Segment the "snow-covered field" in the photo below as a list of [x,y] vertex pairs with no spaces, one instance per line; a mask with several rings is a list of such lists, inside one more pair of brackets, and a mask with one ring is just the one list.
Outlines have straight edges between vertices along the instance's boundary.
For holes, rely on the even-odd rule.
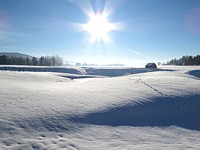
[[130,68],[81,68],[53,69],[57,71],[45,72],[28,72],[36,70],[24,70],[24,72],[15,71],[0,71],[0,149],[29,150],[37,149],[46,150],[60,149],[77,150],[92,150],[97,149],[108,150],[156,149],[200,149],[200,66],[177,67],[169,66],[157,70]]

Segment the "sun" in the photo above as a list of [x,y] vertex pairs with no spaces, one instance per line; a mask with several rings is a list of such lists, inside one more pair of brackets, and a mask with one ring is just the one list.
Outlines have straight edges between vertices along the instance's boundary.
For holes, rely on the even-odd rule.
[[90,17],[88,23],[87,22],[84,26],[84,30],[88,31],[88,32],[93,40],[101,40],[105,41],[108,40],[109,36],[108,38],[108,33],[112,30],[114,29],[114,24],[110,23],[108,20],[106,15],[102,15],[98,14],[97,15],[93,14],[88,17]]
[[[94,9],[90,1],[83,1],[80,4],[80,8],[84,15],[87,19],[83,22],[74,22],[70,23],[70,26],[77,32],[85,32],[85,38],[83,39],[83,43],[85,43],[89,45],[95,45],[95,46],[99,45],[104,44],[104,46],[114,45],[115,43],[113,36],[115,36],[116,31],[120,31],[124,29],[124,23],[121,21],[114,21],[111,19],[115,11],[116,11],[114,7],[111,7],[113,3],[113,1],[106,1],[106,2],[103,8]],[[78,4],[79,6],[79,3],[77,3]]]

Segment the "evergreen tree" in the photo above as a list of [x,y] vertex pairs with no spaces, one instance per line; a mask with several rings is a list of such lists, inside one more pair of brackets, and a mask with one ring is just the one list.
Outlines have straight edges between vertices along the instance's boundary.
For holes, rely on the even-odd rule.
[[181,57],[183,58],[177,59],[176,58],[171,60],[167,62],[167,65],[200,65],[200,55],[194,56],[195,57],[191,56],[186,55],[186,56]]
[[33,57],[32,60],[32,64],[35,66],[39,65],[38,64],[37,58],[35,57]]

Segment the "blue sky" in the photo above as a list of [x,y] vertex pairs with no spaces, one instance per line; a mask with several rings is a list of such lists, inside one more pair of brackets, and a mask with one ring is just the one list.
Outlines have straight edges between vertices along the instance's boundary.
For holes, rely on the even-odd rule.
[[[110,0],[35,0],[0,0],[0,51],[5,52],[20,52],[35,56],[48,55],[60,55],[68,61],[92,63],[100,63],[104,64],[109,63],[118,63],[129,64],[135,66],[143,64],[150,61],[158,62],[159,61],[164,62],[173,58],[178,58],[184,55],[196,55],[200,53],[200,0]],[[80,30],[76,24],[86,24],[90,18],[86,12],[91,8],[95,14],[100,13],[106,10],[109,12],[108,21],[120,25],[120,30],[111,30],[108,34],[110,38],[109,43],[101,40],[89,42],[90,34],[86,31]]]

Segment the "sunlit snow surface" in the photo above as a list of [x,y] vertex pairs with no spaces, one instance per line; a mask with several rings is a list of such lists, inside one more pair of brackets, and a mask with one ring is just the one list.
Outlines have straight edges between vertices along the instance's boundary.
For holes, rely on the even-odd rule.
[[171,67],[164,67],[157,70],[129,68],[75,68],[59,73],[58,69],[54,72],[30,72],[25,70],[25,72],[13,71],[0,71],[0,149],[27,149],[66,149],[70,150],[107,149],[115,150],[130,149],[199,149],[200,145],[200,67],[195,66],[181,67]]

